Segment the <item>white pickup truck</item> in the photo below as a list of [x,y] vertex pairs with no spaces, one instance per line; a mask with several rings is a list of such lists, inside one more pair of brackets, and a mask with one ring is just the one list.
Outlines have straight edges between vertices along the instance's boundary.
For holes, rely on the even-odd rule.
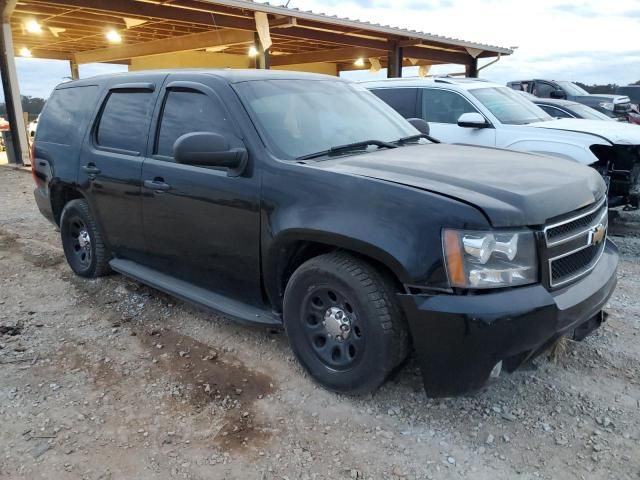
[[444,77],[425,79],[417,78],[397,79],[363,82],[364,86],[393,107],[406,118],[421,118],[429,123],[431,136],[447,143],[460,143],[496,147],[549,155],[577,161],[597,169],[610,184],[609,197],[610,206],[628,205],[638,207],[640,196],[640,126],[616,122],[576,119],[554,119],[540,108],[510,88],[478,79]]

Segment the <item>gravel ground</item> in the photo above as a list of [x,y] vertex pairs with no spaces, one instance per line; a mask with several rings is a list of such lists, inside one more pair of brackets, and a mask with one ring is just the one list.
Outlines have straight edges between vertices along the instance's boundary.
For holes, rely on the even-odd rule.
[[412,362],[373,396],[356,399],[335,395],[317,387],[296,363],[282,333],[241,326],[219,316],[207,313],[116,274],[93,282],[76,278],[66,266],[56,230],[40,216],[33,201],[30,174],[0,166],[0,458],[0,478],[15,479],[343,479],[636,479],[640,477],[640,291],[640,214],[624,211],[611,228],[622,253],[618,288],[608,306],[609,318],[603,328],[580,344],[571,342],[553,358],[542,358],[525,370],[502,376],[476,396],[441,400],[428,399],[422,391],[419,374]]

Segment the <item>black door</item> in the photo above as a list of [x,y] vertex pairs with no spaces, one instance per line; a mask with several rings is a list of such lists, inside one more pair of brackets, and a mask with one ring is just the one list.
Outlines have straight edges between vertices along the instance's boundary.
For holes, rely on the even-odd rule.
[[178,138],[185,134],[195,132],[215,132],[226,136],[231,147],[242,146],[240,135],[218,95],[210,87],[198,82],[201,76],[169,75],[156,110],[150,157],[143,163],[143,220],[145,241],[148,251],[152,256],[150,266],[181,279],[223,295],[259,306],[263,304],[260,286],[259,253],[259,180],[250,169],[241,177],[229,177],[225,169],[177,164],[173,157],[173,145]]
[[101,105],[80,157],[79,183],[84,190],[108,244],[115,255],[138,261],[144,257],[144,243],[142,230],[141,173],[151,118],[157,94],[165,75],[139,76],[140,83],[112,84],[105,91]]

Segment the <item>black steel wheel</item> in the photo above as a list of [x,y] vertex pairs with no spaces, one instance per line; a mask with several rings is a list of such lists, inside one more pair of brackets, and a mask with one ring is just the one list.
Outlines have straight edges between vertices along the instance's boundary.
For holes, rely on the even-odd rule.
[[107,250],[88,205],[85,200],[77,199],[68,203],[63,210],[60,222],[61,239],[66,259],[72,270],[77,274],[85,277],[94,278],[105,274],[109,272]]
[[72,257],[72,261],[79,269],[87,269],[91,264],[93,255],[91,239],[87,227],[82,219],[79,216],[75,215],[68,219],[68,233],[64,240],[67,244],[67,248],[71,253]]
[[347,298],[343,292],[328,286],[322,286],[310,291],[303,301],[302,314],[304,319],[303,326],[308,341],[321,362],[329,368],[337,370],[347,370],[354,367],[364,356],[365,346],[364,330],[359,320],[359,316],[353,306],[355,302]]
[[403,314],[395,298],[395,289],[389,278],[366,261],[345,252],[337,251],[314,258],[306,262],[295,271],[287,285],[284,302],[284,322],[292,349],[303,366],[315,380],[330,390],[350,394],[361,394],[373,391],[383,383],[391,371],[403,361],[408,351],[408,332]]

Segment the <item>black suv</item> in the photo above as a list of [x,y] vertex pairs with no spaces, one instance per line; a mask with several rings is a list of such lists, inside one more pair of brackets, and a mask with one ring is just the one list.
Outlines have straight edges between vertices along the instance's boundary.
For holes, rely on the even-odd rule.
[[515,90],[527,92],[541,98],[562,99],[577,102],[588,106],[612,118],[618,118],[622,120],[626,120],[631,110],[631,103],[629,97],[625,95],[595,94],[590,94],[578,85],[572,82],[564,81],[533,79],[535,80],[512,81],[507,83],[508,86]]
[[84,277],[98,277],[111,269],[193,303],[248,322],[285,327],[293,351],[312,377],[329,389],[350,394],[375,390],[403,361],[413,346],[419,357],[428,394],[449,395],[477,389],[503,366],[510,372],[563,334],[581,338],[601,324],[601,309],[616,286],[617,250],[607,238],[606,187],[596,171],[572,162],[501,150],[437,144],[364,88],[333,77],[300,73],[252,70],[142,72],[68,82],[57,87],[41,115],[34,151],[35,198],[42,213],[59,226],[65,255],[73,271]]

